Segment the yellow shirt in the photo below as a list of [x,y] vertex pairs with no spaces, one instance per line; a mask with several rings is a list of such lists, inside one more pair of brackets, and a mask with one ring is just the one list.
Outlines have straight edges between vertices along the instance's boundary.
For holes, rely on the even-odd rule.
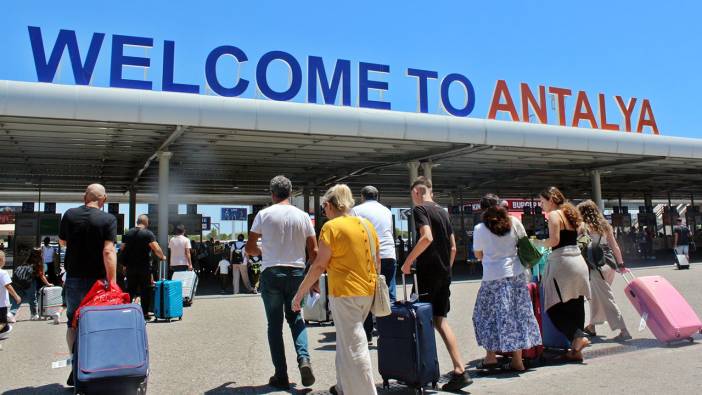
[[[331,248],[332,254],[327,270],[328,277],[329,295],[335,297],[370,296],[374,295],[376,276],[375,265],[371,257],[371,252],[367,234],[361,222],[361,217],[343,216],[331,220],[325,223],[321,230],[319,240]],[[375,228],[369,221],[363,220],[371,234],[371,238],[375,246],[376,255],[379,250],[379,243]]]

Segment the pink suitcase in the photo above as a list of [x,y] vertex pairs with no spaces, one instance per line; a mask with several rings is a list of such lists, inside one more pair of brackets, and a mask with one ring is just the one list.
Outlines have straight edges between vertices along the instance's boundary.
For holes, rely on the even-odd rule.
[[[645,320],[646,324],[659,341],[667,343],[680,340],[688,340],[693,341],[692,335],[702,330],[702,323],[694,311],[684,298],[667,280],[660,276],[648,276],[636,278],[628,269],[623,275],[628,284],[625,288],[626,295],[635,308]],[[628,273],[632,279],[627,278]]]

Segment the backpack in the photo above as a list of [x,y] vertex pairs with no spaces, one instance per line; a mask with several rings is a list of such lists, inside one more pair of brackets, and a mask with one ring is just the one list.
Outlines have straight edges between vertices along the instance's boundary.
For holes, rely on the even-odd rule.
[[34,268],[30,265],[20,265],[13,270],[12,283],[21,289],[25,289],[29,287],[34,277]]
[[612,250],[608,245],[601,245],[602,235],[599,235],[597,241],[590,240],[586,248],[586,261],[594,268],[599,269],[605,265],[607,265],[616,270],[617,266]]
[[245,246],[243,244],[240,248],[236,248],[239,247],[237,243],[240,243],[236,240],[231,247],[232,248],[231,261],[232,264],[242,264],[243,262],[243,255],[242,250]]

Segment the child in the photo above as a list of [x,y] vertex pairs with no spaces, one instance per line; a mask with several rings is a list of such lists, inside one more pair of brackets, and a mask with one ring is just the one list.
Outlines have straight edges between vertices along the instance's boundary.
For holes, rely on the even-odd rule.
[[218,266],[215,272],[215,274],[219,273],[221,289],[220,293],[225,293],[225,291],[228,281],[230,263],[227,259],[223,259],[219,261]]
[[8,322],[9,295],[11,295],[18,304],[22,300],[17,293],[16,293],[11,284],[11,279],[8,273],[4,270],[2,270],[5,264],[5,253],[0,250],[0,339],[6,339],[13,328]]

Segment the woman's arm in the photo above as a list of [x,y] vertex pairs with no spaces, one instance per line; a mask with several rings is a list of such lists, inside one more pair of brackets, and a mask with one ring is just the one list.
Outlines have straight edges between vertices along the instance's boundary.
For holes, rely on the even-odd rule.
[[292,311],[301,311],[301,302],[312,286],[318,281],[320,277],[327,269],[332,253],[330,246],[321,240],[320,239],[317,256],[304,279],[300,285],[292,303]]
[[624,262],[621,251],[620,247],[613,233],[612,229],[608,229],[606,237],[607,237],[608,244],[611,248],[618,266],[624,266]]

